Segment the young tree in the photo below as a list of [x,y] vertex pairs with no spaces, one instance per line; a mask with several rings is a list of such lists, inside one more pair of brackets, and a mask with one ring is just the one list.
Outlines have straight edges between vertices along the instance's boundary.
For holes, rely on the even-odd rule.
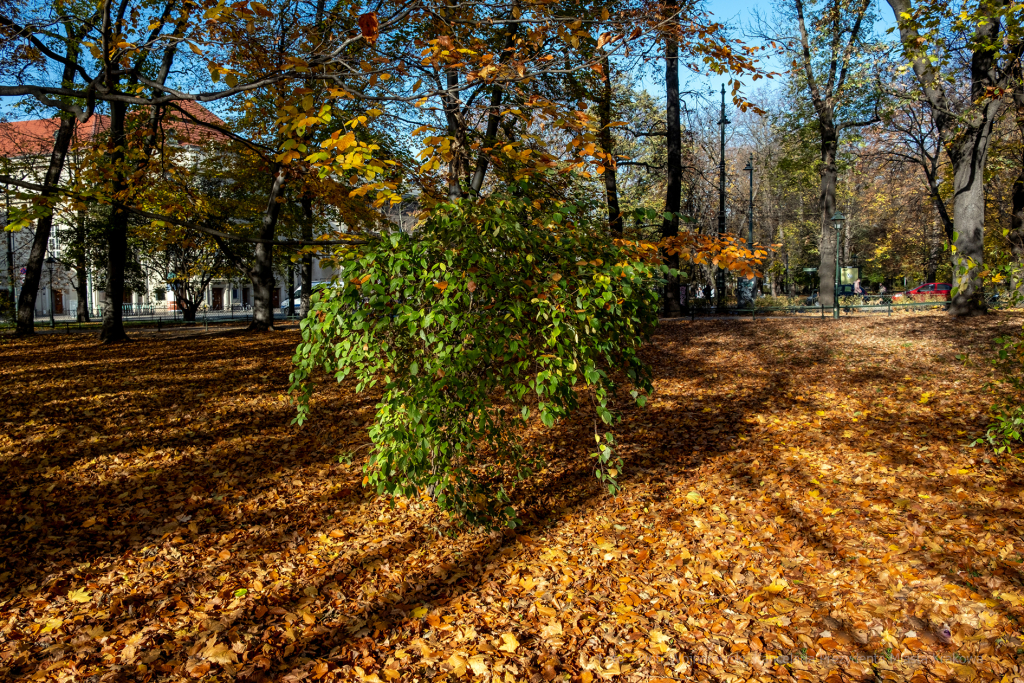
[[767,30],[761,21],[760,34],[779,48],[789,60],[796,78],[810,101],[819,133],[819,162],[820,184],[818,200],[819,230],[818,290],[821,306],[832,306],[834,301],[835,267],[837,236],[831,220],[836,210],[837,156],[841,137],[848,129],[865,126],[878,120],[880,92],[871,83],[870,70],[881,51],[871,39],[873,19],[870,0],[783,0],[777,6],[779,16],[775,30]]

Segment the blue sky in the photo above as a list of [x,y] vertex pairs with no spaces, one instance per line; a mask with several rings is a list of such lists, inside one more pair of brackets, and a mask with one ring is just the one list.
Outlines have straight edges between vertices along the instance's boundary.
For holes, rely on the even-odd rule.
[[[707,7],[714,15],[716,20],[731,27],[736,35],[740,35],[751,24],[755,10],[766,18],[771,18],[773,0],[707,0]],[[880,16],[874,27],[878,35],[885,36],[885,31],[895,24],[892,11],[887,3],[876,0],[875,11]],[[711,74],[703,80],[709,94],[713,92],[716,102],[722,84],[730,81],[732,77]],[[645,79],[651,93],[656,97],[664,97],[663,86],[656,84]],[[783,67],[779,60],[768,60],[764,64],[765,68],[776,71],[781,71]],[[752,85],[760,86],[766,81],[758,81],[757,84],[745,83],[744,93],[748,93]],[[748,44],[756,44],[748,39]]]

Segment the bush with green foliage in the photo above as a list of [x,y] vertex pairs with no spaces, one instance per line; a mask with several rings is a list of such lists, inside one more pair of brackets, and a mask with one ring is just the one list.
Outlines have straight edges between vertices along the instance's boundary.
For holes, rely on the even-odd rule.
[[[517,433],[535,409],[548,428],[588,401],[599,419],[610,426],[615,420],[614,399],[626,391],[642,407],[651,388],[650,370],[637,353],[656,325],[659,299],[656,285],[667,269],[645,259],[640,247],[616,245],[590,213],[572,205],[543,210],[527,199],[503,197],[480,201],[463,200],[437,207],[417,232],[390,234],[348,256],[339,255],[344,279],[319,294],[303,327],[291,378],[300,424],[308,420],[315,372],[322,370],[341,382],[351,378],[358,392],[381,383],[383,392],[369,435],[373,443],[366,467],[367,484],[380,493],[410,497],[430,494],[441,508],[472,523],[516,525],[516,512],[508,499],[508,483],[525,479],[543,467],[543,458],[524,450]],[[613,453],[614,436],[598,431],[595,417],[596,475],[614,493],[621,462]]]
[[1021,400],[1024,395],[1024,332],[1015,336],[998,337],[994,340],[1000,347],[993,363],[1003,376],[1003,380],[988,386],[992,391],[998,395],[999,399],[990,409],[990,415],[993,421],[989,424],[984,435],[973,443],[974,446],[988,445],[996,455],[1004,454],[1013,455],[1013,448],[1024,439],[1024,408],[1021,404]]

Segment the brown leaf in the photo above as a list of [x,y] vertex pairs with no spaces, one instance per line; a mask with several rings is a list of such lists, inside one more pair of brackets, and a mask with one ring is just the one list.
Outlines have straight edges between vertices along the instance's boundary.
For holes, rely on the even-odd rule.
[[360,29],[362,35],[369,44],[374,44],[378,38],[379,24],[376,12],[369,12],[359,16],[357,23]]

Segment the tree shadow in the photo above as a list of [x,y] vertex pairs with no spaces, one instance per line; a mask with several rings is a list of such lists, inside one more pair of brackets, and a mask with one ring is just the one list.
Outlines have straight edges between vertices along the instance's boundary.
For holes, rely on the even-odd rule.
[[[107,615],[99,624],[110,633],[182,618],[181,609],[204,615],[199,625],[143,633],[144,664],[158,674],[186,677],[210,643],[242,644],[226,666],[227,674],[276,681],[292,671],[307,673],[314,661],[330,661],[344,677],[356,678],[355,666],[378,672],[381,664],[369,656],[382,638],[394,646],[430,638],[440,627],[413,614],[418,607],[451,612],[496,598],[500,559],[521,553],[530,542],[571,515],[591,515],[608,497],[593,475],[591,422],[588,415],[526,437],[526,446],[549,454],[546,472],[512,491],[526,525],[512,534],[459,530],[428,509],[394,508],[360,490],[359,468],[338,462],[338,415],[357,434],[373,411],[374,395],[353,397],[326,383],[315,420],[302,430],[287,427],[292,409],[276,398],[288,369],[267,359],[282,356],[280,340],[227,351],[212,341],[143,349],[137,356],[178,370],[165,381],[149,371],[129,390],[113,379],[96,384],[102,393],[123,392],[124,407],[174,417],[190,387],[176,353],[235,365],[209,374],[209,389],[193,413],[252,394],[263,399],[216,420],[173,423],[134,435],[125,430],[63,450],[60,435],[16,431],[0,448],[0,504],[5,598],[55,602],[84,585]],[[813,472],[783,461],[777,451],[751,449],[768,431],[759,418],[832,408],[817,386],[832,373],[842,372],[847,386],[896,383],[907,372],[900,362],[866,367],[839,358],[838,332],[825,330],[812,339],[793,333],[792,321],[706,322],[666,325],[645,353],[654,363],[659,390],[647,409],[624,408],[617,441],[626,463],[622,486],[645,488],[638,500],[660,506],[670,487],[655,480],[694,476],[703,467],[725,467],[752,505],[764,494],[764,473],[789,467],[801,491],[815,489]],[[793,497],[767,503],[810,546],[829,554],[838,565],[854,566],[855,558]],[[84,391],[89,382],[74,383],[74,364],[67,363],[49,386],[8,402],[22,414]],[[911,547],[903,554],[937,570],[965,591],[973,588],[960,574],[981,568],[969,554],[933,553]],[[30,656],[10,666],[12,675],[31,676],[46,659],[41,653],[59,644],[56,636],[24,633]],[[912,469],[920,460],[898,437],[875,448],[878,461]],[[118,354],[84,349],[80,359],[112,377],[126,366]],[[845,423],[839,421],[814,428],[821,446],[841,443]],[[984,520],[1012,519],[1013,509],[990,509],[971,501],[963,510]],[[88,653],[81,667],[106,665],[101,643],[78,644]],[[850,521],[867,525],[881,539],[894,528],[880,516]],[[931,426],[926,419],[878,422],[915,433]],[[169,460],[138,452],[148,438],[175,455]],[[723,390],[732,358],[745,369],[740,381]],[[1,346],[0,356],[28,365],[36,361]],[[116,569],[127,561],[148,569],[122,578]],[[308,481],[328,481],[332,485],[305,496]],[[74,475],[106,468],[112,473],[79,481]],[[522,665],[530,675],[540,672],[535,655]],[[822,596],[801,588],[808,603],[819,604]],[[55,424],[75,425],[74,414],[61,414]],[[774,558],[786,553],[779,543],[765,548]],[[500,634],[479,625],[479,637]],[[57,360],[44,354],[38,362],[46,366]]]

